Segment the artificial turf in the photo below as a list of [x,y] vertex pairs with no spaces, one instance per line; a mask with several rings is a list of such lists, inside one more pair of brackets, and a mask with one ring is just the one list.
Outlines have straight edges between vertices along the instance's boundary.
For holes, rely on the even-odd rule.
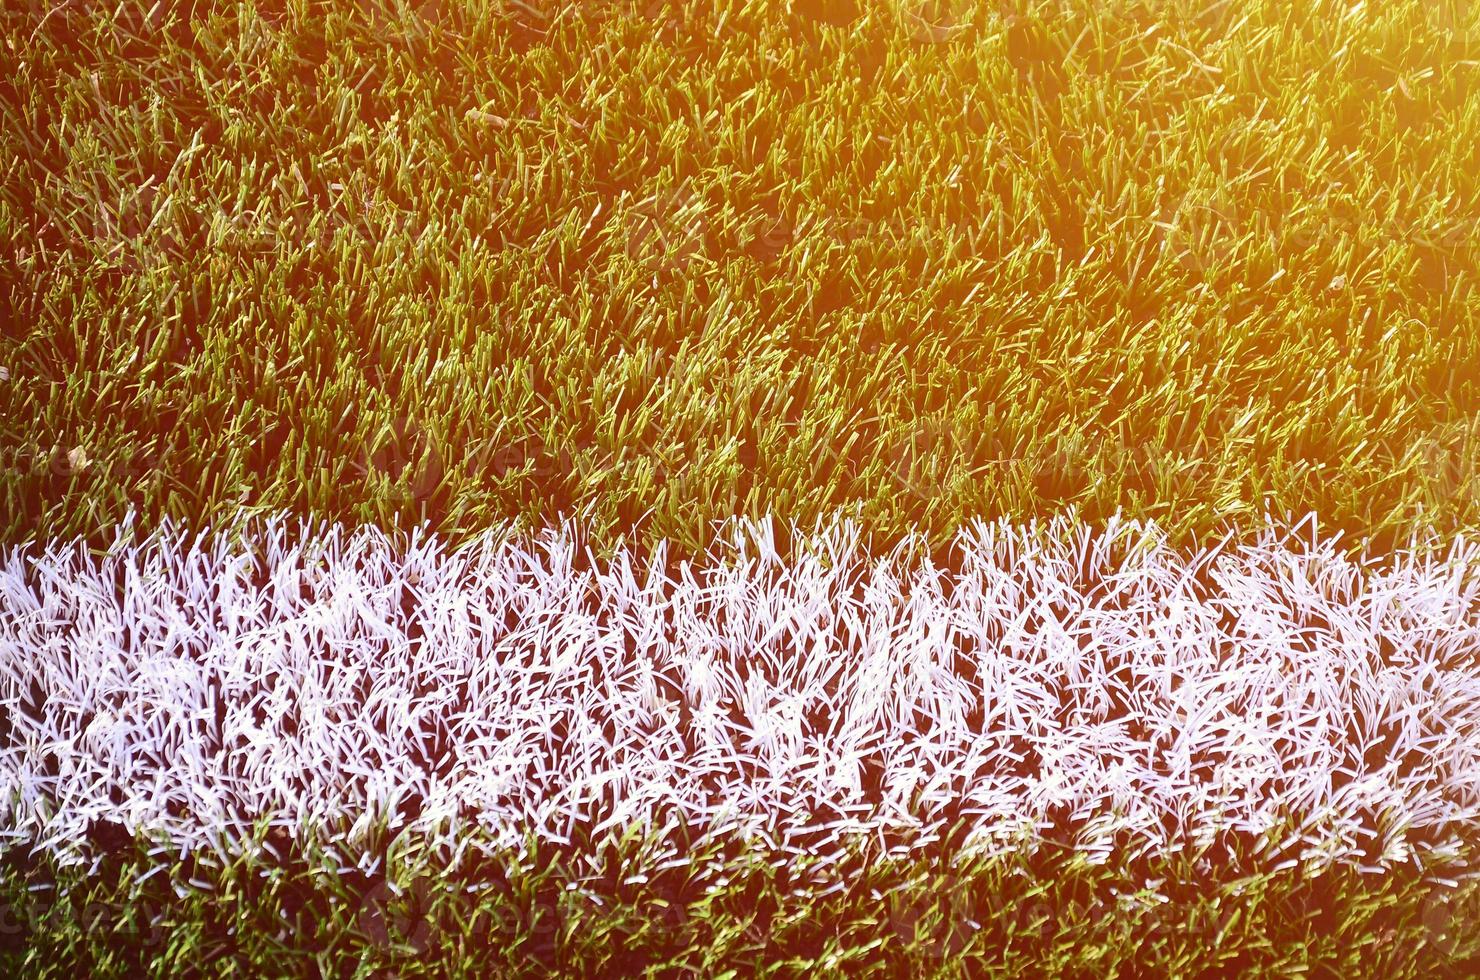
[[1403,869],[1374,880],[1347,866],[1311,875],[1226,862],[1212,866],[1184,855],[1154,857],[1133,870],[1089,863],[1071,850],[955,861],[854,860],[846,885],[813,881],[808,869],[749,851],[696,847],[691,860],[634,882],[620,871],[631,842],[612,839],[606,868],[576,867],[551,847],[510,850],[454,863],[414,842],[397,847],[382,838],[380,852],[356,863],[330,848],[297,850],[286,844],[226,859],[141,843],[122,846],[91,867],[60,866],[47,859],[11,860],[0,882],[6,917],[0,930],[0,967],[19,977],[173,977],[808,976],[1319,977],[1471,978],[1480,963],[1480,882],[1438,887]]
[[[1381,551],[1429,528],[1447,538],[1480,530],[1480,7],[1454,0],[1371,3],[1173,0],[943,2],[427,0],[423,3],[16,0],[0,17],[0,544],[109,538],[117,523],[219,525],[242,508],[386,527],[424,523],[458,541],[514,518],[535,529],[569,517],[604,548],[623,538],[700,554],[721,518],[771,513],[804,526],[849,516],[886,546],[917,530],[942,548],[974,518],[1154,518],[1177,545],[1307,512]],[[1329,917],[1310,927],[1283,897],[1251,901],[1238,928],[1135,956],[1139,919],[1121,910],[1087,931],[1068,911],[1064,877],[1040,872],[1059,940],[1008,942],[991,931],[949,969],[1110,973],[1473,973],[1473,901],[1457,928],[1431,929],[1433,892],[1421,889],[1373,919],[1393,881],[1363,882],[1345,870]],[[109,916],[152,915],[159,942],[138,943],[13,896],[0,931],[21,940],[8,962],[27,972],[175,973],[218,953],[244,973],[476,970],[472,947],[387,961],[389,945],[294,928],[278,937],[278,893],[225,903],[233,928],[176,862],[139,854],[102,877],[16,858],[0,878],[9,893],[58,878]],[[868,892],[796,901],[789,912],[814,941],[746,930],[752,895],[736,873],[699,932],[631,942],[644,964],[696,970],[910,968],[934,962]],[[566,919],[568,936],[526,961],[513,940],[491,947],[507,969],[601,970],[606,923],[642,921],[647,899],[618,897]],[[318,922],[360,922],[359,906],[324,884]],[[912,880],[895,868],[877,886],[939,895],[942,872]],[[1301,876],[1288,874],[1259,895],[1299,895]]]
[[716,517],[770,511],[802,522],[843,511],[885,534],[921,527],[945,540],[970,518],[1029,517],[1075,504],[1083,518],[1155,517],[1179,538],[1307,510],[1374,542],[1401,541],[1415,520],[1453,531],[1476,528],[1480,333],[1473,294],[1480,195],[1475,14],[1462,3],[1056,1],[1032,5],[589,2],[114,4],[32,2],[0,13],[5,306],[3,540],[102,533],[128,511],[212,521],[237,504],[376,523],[429,521],[450,533],[580,513],[595,534],[633,531],[700,550]]

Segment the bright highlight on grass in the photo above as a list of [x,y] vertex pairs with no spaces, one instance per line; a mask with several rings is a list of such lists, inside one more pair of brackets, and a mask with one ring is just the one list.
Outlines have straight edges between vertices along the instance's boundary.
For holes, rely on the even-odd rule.
[[[665,974],[919,974],[924,963],[978,975],[1478,975],[1473,851],[1480,840],[1475,567],[1480,495],[1480,4],[1461,0],[21,0],[0,7],[0,975],[177,975],[208,964],[248,975]],[[432,914],[376,910],[424,892],[462,896]]]
[[1118,521],[1098,530],[1064,516],[1044,525],[974,524],[957,535],[951,569],[934,566],[918,537],[877,555],[849,523],[778,536],[772,521],[734,523],[704,559],[667,568],[664,548],[642,561],[626,548],[600,561],[570,527],[533,536],[493,532],[453,550],[425,533],[396,540],[377,529],[246,521],[203,535],[172,528],[141,539],[126,527],[103,555],[78,544],[12,550],[0,572],[0,821],[11,840],[86,856],[100,824],[169,837],[192,850],[239,838],[262,820],[291,830],[330,828],[349,841],[378,819],[434,837],[477,826],[496,843],[598,841],[642,828],[675,841],[733,834],[785,854],[825,857],[872,840],[899,857],[939,844],[1007,847],[1051,839],[1099,859],[1132,860],[1149,852],[1245,853],[1257,841],[1268,865],[1354,863],[1369,871],[1449,855],[1480,823],[1480,547],[1463,542],[1353,561],[1309,525],[1265,531],[1254,544],[1178,551],[1154,525]]
[[1480,41],[1474,4],[1159,0],[814,3],[807,0],[427,0],[423,2],[35,3],[0,10],[4,173],[0,180],[0,266],[16,331],[1,338],[0,534],[11,541],[105,534],[126,513],[213,523],[240,504],[359,523],[421,522],[464,535],[518,516],[537,526],[582,512],[593,536],[644,535],[702,551],[713,518],[770,512],[807,522],[843,509],[883,534],[922,529],[942,541],[975,517],[1024,519],[1072,503],[1088,518],[1155,517],[1179,542],[1274,509],[1395,544],[1413,523],[1480,531],[1480,335],[1476,318]]

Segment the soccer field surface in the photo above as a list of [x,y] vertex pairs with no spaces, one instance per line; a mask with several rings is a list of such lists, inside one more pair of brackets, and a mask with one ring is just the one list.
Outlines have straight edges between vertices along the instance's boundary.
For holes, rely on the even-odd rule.
[[1478,954],[1472,856],[1480,813],[1480,250],[1480,12],[1467,2],[712,0],[169,3],[23,0],[0,11],[0,842],[0,963],[25,974],[307,973],[693,972],[1473,975]]

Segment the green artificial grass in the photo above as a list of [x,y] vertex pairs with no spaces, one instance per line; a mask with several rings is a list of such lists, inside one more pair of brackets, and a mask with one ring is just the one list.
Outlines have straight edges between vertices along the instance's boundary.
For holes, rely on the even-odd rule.
[[943,540],[965,519],[1059,511],[1158,519],[1179,539],[1306,511],[1379,544],[1402,541],[1415,521],[1450,532],[1480,528],[1480,332],[1474,288],[1480,192],[1480,22],[1464,5],[1060,0],[1036,5],[732,2],[176,3],[31,0],[0,13],[0,234],[7,330],[1,345],[0,540],[100,534],[129,510],[210,522],[237,505],[377,523],[427,521],[455,536],[513,516],[535,523],[578,514],[597,536],[630,531],[697,550],[721,516],[772,511],[787,520],[848,513],[886,537],[917,525]]
[[823,871],[742,848],[698,845],[685,863],[637,880],[622,873],[636,851],[630,838],[608,841],[593,869],[548,846],[452,862],[412,845],[392,846],[358,863],[328,849],[300,852],[280,838],[255,856],[178,855],[126,839],[115,842],[98,863],[79,866],[13,856],[0,875],[6,918],[0,931],[0,968],[17,977],[93,977],[772,976],[1196,977],[1277,976],[1468,977],[1480,966],[1480,881],[1438,886],[1402,869],[1379,877],[1336,866],[1321,873],[1183,856],[1157,857],[1135,867],[1090,865],[1081,855],[1055,850],[949,862],[862,860]]

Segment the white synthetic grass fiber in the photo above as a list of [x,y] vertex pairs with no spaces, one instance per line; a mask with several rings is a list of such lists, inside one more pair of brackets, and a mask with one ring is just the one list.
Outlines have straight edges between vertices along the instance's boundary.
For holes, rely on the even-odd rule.
[[72,852],[95,820],[165,835],[185,847],[241,837],[259,819],[299,827],[352,827],[380,817],[434,835],[474,825],[504,841],[686,825],[821,853],[863,834],[928,843],[953,820],[966,819],[978,844],[1041,837],[1067,821],[1091,856],[1209,842],[1222,830],[1266,836],[1283,825],[1280,853],[1385,866],[1476,835],[1480,806],[1480,549],[1464,543],[1351,559],[1316,530],[1272,526],[1253,544],[1176,551],[1154,525],[1116,520],[1095,530],[1067,516],[1044,525],[974,524],[958,533],[949,568],[933,566],[920,539],[877,555],[847,522],[799,535],[779,550],[771,521],[731,522],[707,557],[669,569],[663,548],[644,562],[625,549],[598,561],[570,526],[536,534],[497,529],[454,550],[431,535],[258,519],[195,535],[174,526],[142,538],[125,525],[102,554],[76,542],[10,549],[0,565],[0,830],[14,842]]

